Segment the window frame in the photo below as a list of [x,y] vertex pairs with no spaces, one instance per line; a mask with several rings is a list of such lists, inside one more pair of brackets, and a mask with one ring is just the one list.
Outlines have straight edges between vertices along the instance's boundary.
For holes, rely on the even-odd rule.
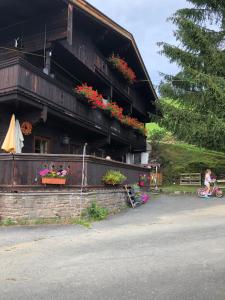
[[[48,137],[36,135],[35,137],[34,135],[33,146],[33,152],[39,154],[48,154],[50,153],[51,145],[51,139]],[[47,152],[42,153],[40,152],[36,152],[35,149],[36,151],[35,146],[36,140],[45,141],[47,141]]]

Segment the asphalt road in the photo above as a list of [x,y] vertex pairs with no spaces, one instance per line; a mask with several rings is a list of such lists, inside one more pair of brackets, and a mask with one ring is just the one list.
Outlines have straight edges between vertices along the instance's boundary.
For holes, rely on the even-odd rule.
[[160,196],[146,205],[134,210],[131,209],[107,220],[93,225],[92,229],[86,229],[77,225],[71,226],[49,226],[0,228],[0,300],[35,299],[57,300],[78,299],[117,299],[144,299],[181,300],[185,299],[220,300],[225,299],[225,200],[207,200],[186,196]]

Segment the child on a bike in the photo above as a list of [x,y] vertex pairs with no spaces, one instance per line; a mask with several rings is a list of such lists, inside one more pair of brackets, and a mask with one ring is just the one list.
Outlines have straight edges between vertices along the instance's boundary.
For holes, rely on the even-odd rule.
[[205,177],[204,184],[206,187],[206,192],[205,194],[207,198],[210,194],[211,196],[210,191],[211,193],[210,184],[210,183],[214,181],[213,180],[211,177],[211,170],[209,169],[207,169],[205,173]]

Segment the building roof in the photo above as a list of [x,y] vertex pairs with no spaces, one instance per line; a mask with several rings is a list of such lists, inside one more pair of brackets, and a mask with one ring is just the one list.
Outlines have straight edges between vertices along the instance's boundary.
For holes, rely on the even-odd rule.
[[153,93],[154,94],[156,100],[158,98],[147,70],[143,60],[136,43],[134,38],[132,34],[121,26],[108,17],[85,0],[68,0],[68,2],[74,5],[87,13],[115,31],[130,41],[135,51],[140,64],[141,65],[146,77],[146,79],[145,79]]

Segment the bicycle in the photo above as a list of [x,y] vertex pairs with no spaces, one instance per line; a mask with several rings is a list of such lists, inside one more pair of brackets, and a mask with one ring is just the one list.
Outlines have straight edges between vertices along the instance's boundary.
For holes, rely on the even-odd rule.
[[199,197],[214,196],[218,198],[224,197],[223,196],[223,191],[217,186],[216,179],[213,183],[213,188],[212,186],[211,192],[210,194],[206,194],[207,190],[207,188],[206,187],[200,188],[197,190],[197,194]]

